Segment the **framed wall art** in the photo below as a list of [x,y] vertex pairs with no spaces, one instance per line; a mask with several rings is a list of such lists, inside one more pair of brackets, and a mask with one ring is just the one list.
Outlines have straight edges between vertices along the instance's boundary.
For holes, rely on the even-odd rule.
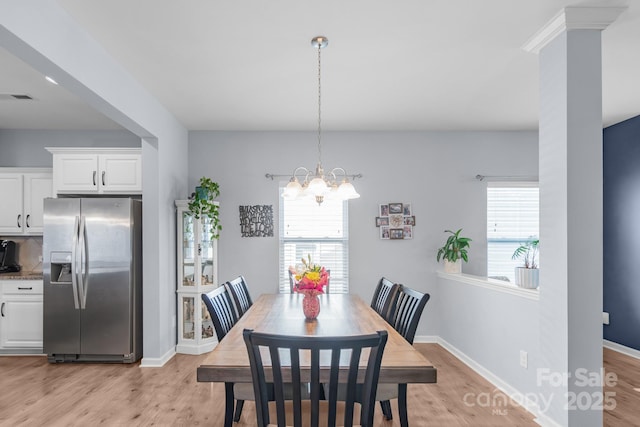
[[239,206],[240,223],[241,233],[242,237],[274,237],[273,205],[255,205],[253,206]]
[[413,211],[411,203],[391,202],[379,205],[378,214],[375,218],[375,224],[379,229],[379,238],[385,240],[398,240],[413,239],[413,229],[417,223]]

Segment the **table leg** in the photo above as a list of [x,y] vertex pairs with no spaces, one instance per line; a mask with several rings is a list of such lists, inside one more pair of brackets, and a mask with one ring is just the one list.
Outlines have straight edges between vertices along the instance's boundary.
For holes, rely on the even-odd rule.
[[234,403],[233,383],[225,382],[225,414],[224,427],[232,427],[233,423]]

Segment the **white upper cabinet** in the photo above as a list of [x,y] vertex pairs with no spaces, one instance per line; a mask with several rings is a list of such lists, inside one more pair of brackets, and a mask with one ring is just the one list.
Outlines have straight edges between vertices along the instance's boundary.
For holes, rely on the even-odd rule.
[[52,197],[52,176],[51,169],[0,168],[0,200],[2,200],[2,209],[0,209],[0,234],[18,235],[23,234],[41,234],[43,230],[43,198]]
[[137,148],[59,148],[47,148],[53,155],[53,166],[54,190],[55,194],[125,194],[130,195],[142,193],[142,165],[141,150]]

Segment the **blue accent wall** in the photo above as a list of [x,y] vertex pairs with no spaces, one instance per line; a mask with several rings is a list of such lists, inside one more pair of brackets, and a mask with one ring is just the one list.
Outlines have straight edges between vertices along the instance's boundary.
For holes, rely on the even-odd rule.
[[604,311],[610,313],[610,325],[604,325],[604,339],[635,349],[640,351],[640,115],[604,129],[603,138],[603,253],[603,297]]

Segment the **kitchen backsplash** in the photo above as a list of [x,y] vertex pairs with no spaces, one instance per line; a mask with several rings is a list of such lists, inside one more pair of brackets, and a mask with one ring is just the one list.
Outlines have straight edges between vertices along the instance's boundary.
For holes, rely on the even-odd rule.
[[17,262],[21,267],[21,271],[26,272],[42,272],[43,267],[40,258],[42,254],[43,239],[42,236],[25,236],[21,237],[17,236],[0,236],[0,240],[11,240],[16,242],[17,250]]

